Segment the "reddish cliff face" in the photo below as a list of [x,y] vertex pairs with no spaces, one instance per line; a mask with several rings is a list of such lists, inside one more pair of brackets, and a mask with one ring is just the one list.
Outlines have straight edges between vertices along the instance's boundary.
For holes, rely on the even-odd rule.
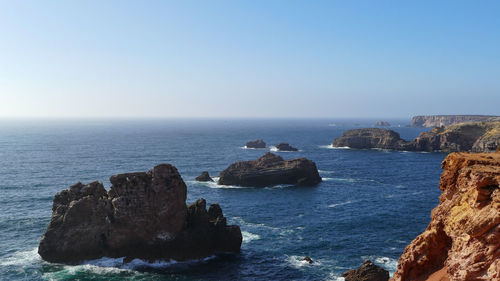
[[480,154],[458,153],[451,153],[443,162],[443,172],[440,182],[442,193],[440,197],[440,203],[432,212],[430,224],[425,231],[416,238],[407,247],[399,260],[398,269],[391,280],[396,281],[417,280],[449,280],[453,281],[464,280],[470,281],[481,280],[500,280],[500,153]]

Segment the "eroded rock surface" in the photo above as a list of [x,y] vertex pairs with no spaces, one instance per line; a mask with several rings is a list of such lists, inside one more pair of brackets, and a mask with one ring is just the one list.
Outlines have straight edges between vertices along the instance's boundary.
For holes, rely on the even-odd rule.
[[368,259],[357,269],[353,270],[349,270],[343,273],[341,277],[344,277],[345,281],[389,281],[389,272],[381,267],[376,265]]
[[398,268],[391,281],[419,280],[483,281],[488,280],[500,280],[500,153],[479,154],[461,153],[451,153],[443,162],[443,172],[440,182],[441,195],[439,205],[431,212],[431,221],[427,229],[408,245],[399,260]]
[[491,122],[485,122],[465,123],[443,127],[437,127],[427,132],[423,132],[414,141],[408,141],[401,139],[398,133],[389,129],[375,128],[355,129],[344,132],[342,136],[334,140],[333,147],[348,147],[362,149],[374,148],[413,151],[434,151],[457,152],[467,151],[478,152],[494,152],[500,145],[500,121],[493,121]]
[[318,184],[322,181],[317,169],[316,164],[312,161],[305,158],[286,160],[279,156],[268,152],[257,160],[251,161],[238,162],[231,165],[226,169],[220,173],[218,184],[223,185],[231,185],[259,187],[270,186],[281,184],[288,184],[302,186],[314,186]]
[[38,251],[42,259],[53,262],[75,262],[103,257],[127,257],[127,259],[139,258],[147,260],[184,260],[202,258],[218,252],[239,252],[242,238],[239,226],[227,226],[219,206],[213,203],[207,212],[205,208],[205,200],[201,199],[189,206],[185,204],[187,187],[174,166],[167,164],[163,164],[154,167],[152,171],[115,175],[110,178],[112,185],[108,193],[99,181],[86,184],[78,183],[56,194],[53,204],[51,220],[40,242]]

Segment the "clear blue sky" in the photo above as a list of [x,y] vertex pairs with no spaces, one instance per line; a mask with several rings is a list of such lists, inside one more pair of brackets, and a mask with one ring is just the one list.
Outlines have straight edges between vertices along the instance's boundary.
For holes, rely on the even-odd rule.
[[9,1],[0,1],[0,117],[327,117],[408,117],[421,114],[500,114],[500,1],[248,1]]

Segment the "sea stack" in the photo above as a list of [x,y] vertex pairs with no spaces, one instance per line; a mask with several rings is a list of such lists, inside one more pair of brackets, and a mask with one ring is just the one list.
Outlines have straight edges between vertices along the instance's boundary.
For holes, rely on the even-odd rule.
[[176,168],[168,164],[163,164],[154,167],[151,171],[114,175],[110,179],[112,185],[107,192],[101,182],[94,182],[87,184],[78,183],[56,194],[54,198],[51,220],[37,250],[45,261],[68,263],[104,257],[124,257],[128,260],[137,258],[149,261],[174,259],[178,261],[203,258],[219,252],[239,252],[242,240],[241,232],[239,226],[228,226],[219,205],[213,204],[206,211],[206,203],[204,199],[200,199],[186,207],[186,198],[187,188]]
[[209,171],[203,171],[199,176],[195,178],[196,181],[205,182],[213,182],[213,180],[210,176],[208,172]]
[[287,184],[301,186],[314,186],[318,184],[322,181],[316,166],[314,162],[305,158],[301,158],[286,160],[279,156],[268,152],[257,160],[240,162],[235,163],[231,165],[226,169],[220,173],[218,184],[223,185],[233,185],[251,187],[262,187],[283,184]]
[[392,130],[380,128],[366,128],[362,129],[355,129],[344,132],[341,137],[335,139],[332,144],[333,147],[348,147],[358,149],[368,149],[372,148],[406,150],[414,150],[413,143],[403,140],[398,133]]
[[246,148],[266,148],[266,143],[261,139],[258,140],[250,141],[246,143]]
[[399,260],[397,269],[391,281],[421,280],[445,280],[456,281],[489,280],[500,280],[500,214],[500,153],[479,154],[463,153],[452,153],[447,156],[443,163],[443,171],[439,186],[442,192],[440,196],[440,204],[431,212],[431,221],[426,230],[412,241],[406,248]]
[[298,149],[289,145],[288,143],[280,143],[276,145],[276,149],[279,151],[298,151]]

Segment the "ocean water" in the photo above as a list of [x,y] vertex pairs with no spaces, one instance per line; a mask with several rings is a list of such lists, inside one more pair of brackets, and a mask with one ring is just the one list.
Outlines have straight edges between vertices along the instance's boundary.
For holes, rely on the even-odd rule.
[[[440,167],[445,153],[423,153],[374,150],[335,149],[328,145],[346,129],[372,126],[376,120],[170,120],[4,120],[0,121],[0,280],[278,280],[336,280],[345,270],[359,266],[366,258],[394,273],[399,257],[408,243],[425,229],[430,220],[430,211],[438,204]],[[119,173],[149,170],[159,163],[171,163],[177,167],[188,187],[188,204],[203,196],[209,203],[216,202],[220,204],[229,223],[240,225],[243,235],[241,254],[214,256],[200,261],[147,263],[139,260],[124,264],[122,259],[103,258],[74,265],[55,264],[42,261],[37,253],[38,243],[50,219],[52,200],[55,193],[77,182],[101,181],[109,188],[109,176]],[[262,138],[271,146],[283,141],[299,148],[299,152],[276,152],[286,159],[304,157],[314,160],[324,181],[316,187],[281,186],[266,188],[222,187],[212,183],[198,183],[193,180],[205,169],[215,176],[233,162],[258,158],[270,149],[243,149],[245,141]],[[424,129],[405,127],[410,120],[389,120],[404,139],[413,139]],[[308,255],[316,262],[311,265],[300,260]]]

